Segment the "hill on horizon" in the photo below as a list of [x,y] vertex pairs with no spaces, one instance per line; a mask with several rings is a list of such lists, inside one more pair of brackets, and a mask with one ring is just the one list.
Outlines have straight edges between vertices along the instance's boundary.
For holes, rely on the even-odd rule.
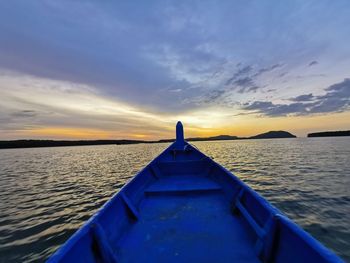
[[294,138],[298,137],[286,131],[281,131],[281,130],[279,131],[271,131],[264,133],[249,137],[249,139],[261,139],[278,138]]

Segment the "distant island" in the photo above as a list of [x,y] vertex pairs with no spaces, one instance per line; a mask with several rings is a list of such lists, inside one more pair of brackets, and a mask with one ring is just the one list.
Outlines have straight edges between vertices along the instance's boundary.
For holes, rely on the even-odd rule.
[[346,136],[350,136],[350,130],[346,130],[348,131],[332,131],[320,132],[310,133],[306,136],[309,137],[331,137]]
[[254,136],[248,138],[250,139],[264,139],[281,138],[296,138],[296,136],[288,132],[284,131],[271,131],[261,134]]
[[[151,143],[158,143],[173,142],[175,139],[164,139],[160,140],[153,141],[135,140],[79,140],[75,141],[71,140],[22,140],[0,141],[0,149],[19,148],[49,147],[70,146],[77,146],[100,145],[121,145],[128,144]],[[270,132],[259,134],[254,136],[248,137],[240,137],[228,135],[223,135],[208,137],[201,137],[187,138],[186,141],[209,141],[232,140],[255,139],[264,139],[287,138],[295,138],[296,136],[288,132],[284,131],[268,131]]]

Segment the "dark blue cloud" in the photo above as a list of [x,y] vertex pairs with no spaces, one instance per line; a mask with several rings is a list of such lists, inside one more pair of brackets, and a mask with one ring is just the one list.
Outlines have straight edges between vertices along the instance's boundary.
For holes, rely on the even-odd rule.
[[347,78],[342,81],[342,82],[334,84],[325,89],[327,91],[326,95],[317,97],[320,99],[330,98],[349,99],[350,95],[350,78]]
[[[261,87],[255,83],[258,77],[266,73],[273,71],[278,68],[282,67],[284,65],[277,63],[279,64],[274,64],[270,66],[256,69],[253,66],[249,65],[242,68],[239,68],[233,75],[233,76],[228,79],[225,84],[226,85],[228,90],[235,90],[239,93],[243,94],[244,93],[256,92]],[[237,65],[240,66],[241,64]]]
[[249,77],[246,77],[238,79],[232,83],[235,85],[241,87],[249,87],[253,85],[254,85],[253,79]]
[[268,116],[281,116],[289,114],[300,114],[305,113],[305,104],[301,103],[283,104],[274,104],[271,102],[256,101],[245,107],[242,109],[256,112],[261,113]]
[[241,94],[255,92],[260,88],[255,82],[255,78],[248,76],[253,71],[253,67],[248,65],[244,67],[237,70],[233,75],[233,76],[228,79],[224,85],[217,89],[212,90],[207,93],[199,100],[200,104],[206,103],[210,103],[210,104],[214,103],[221,104],[232,105],[232,101],[226,98],[223,102],[223,97],[229,93],[234,92]]
[[276,105],[271,102],[267,101],[256,101],[250,104],[245,105],[244,108],[246,110],[257,110],[262,112],[266,112],[267,111],[275,106]]
[[290,99],[292,101],[301,102],[310,101],[314,99],[314,97],[312,93],[308,93],[310,94],[301,95]]
[[243,78],[237,79],[237,80],[233,82],[233,87],[236,88],[237,92],[239,93],[243,93],[256,92],[259,88],[255,83],[252,77],[245,77]]
[[309,63],[308,66],[313,66],[318,64],[318,61],[313,61]]
[[[291,114],[294,115],[301,115],[321,113],[340,112],[349,109],[350,105],[350,79],[346,78],[341,82],[332,85],[325,89],[326,93],[325,95],[315,97],[311,94],[307,94],[299,96],[291,100],[297,101],[296,102],[288,104],[275,104],[271,102],[257,101],[243,107],[244,110],[251,111],[265,115],[270,116],[283,116]],[[306,102],[306,101],[314,100],[311,102]]]
[[332,85],[325,89],[327,92],[326,94],[321,96],[317,96],[317,100],[311,109],[311,113],[316,113],[331,112],[342,111],[348,109],[350,105],[350,78],[347,78],[340,82]]
[[283,64],[277,63],[279,64],[275,64],[269,67],[263,68],[262,68],[256,72],[253,76],[254,77],[256,77],[265,73],[270,72],[274,70],[283,66]]
[[229,78],[226,82],[226,85],[228,85],[232,84],[236,79],[246,75],[252,71],[253,70],[252,66],[248,65],[249,66],[246,66],[237,70],[233,75],[233,76]]

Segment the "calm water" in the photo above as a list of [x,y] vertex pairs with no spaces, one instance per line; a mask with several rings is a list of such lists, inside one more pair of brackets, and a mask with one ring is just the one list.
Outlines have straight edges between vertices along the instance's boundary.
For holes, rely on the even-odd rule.
[[[126,181],[164,149],[168,144],[142,144],[138,145],[65,147],[55,148],[20,149],[0,150],[0,262],[37,262],[44,261],[52,253],[116,191],[122,187]],[[350,260],[350,138],[331,138],[260,140],[249,140],[222,142],[200,142],[194,143],[198,148],[233,172],[239,177],[314,236],[346,260]]]

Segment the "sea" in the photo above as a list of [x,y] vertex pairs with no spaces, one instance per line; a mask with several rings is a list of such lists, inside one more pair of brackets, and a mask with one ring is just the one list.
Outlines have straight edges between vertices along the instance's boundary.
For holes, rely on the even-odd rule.
[[[16,149],[0,150],[0,262],[43,262],[53,253],[116,192],[131,178],[163,150],[167,147],[167,143],[153,144],[61,147]],[[196,147],[232,172],[317,239],[345,260],[350,262],[350,137],[329,137],[325,138],[299,138],[197,142],[193,143]]]

